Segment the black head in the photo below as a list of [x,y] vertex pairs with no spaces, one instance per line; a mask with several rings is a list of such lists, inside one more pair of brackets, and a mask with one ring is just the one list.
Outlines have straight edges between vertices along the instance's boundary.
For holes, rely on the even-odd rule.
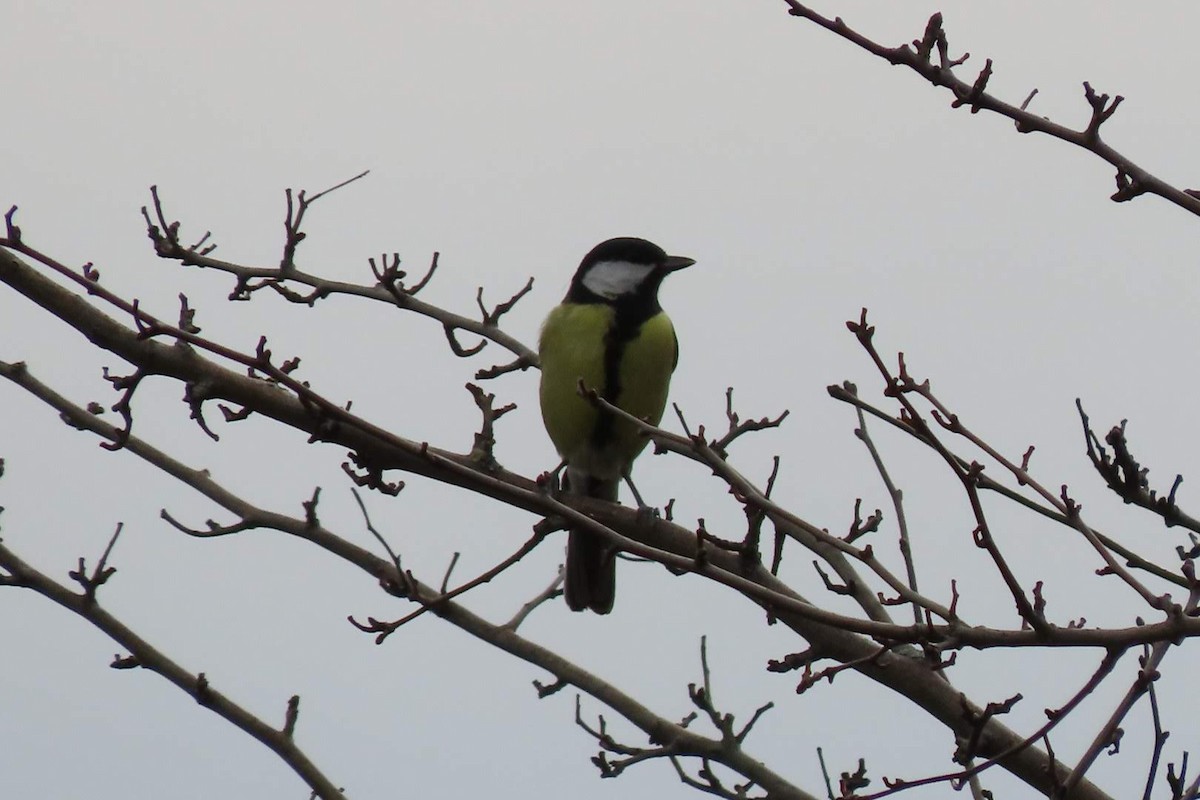
[[691,258],[669,255],[660,247],[644,239],[633,237],[618,237],[601,242],[585,256],[575,274],[566,298],[568,302],[625,304],[632,302],[657,308],[657,291],[664,277],[671,272],[682,269],[695,263]]

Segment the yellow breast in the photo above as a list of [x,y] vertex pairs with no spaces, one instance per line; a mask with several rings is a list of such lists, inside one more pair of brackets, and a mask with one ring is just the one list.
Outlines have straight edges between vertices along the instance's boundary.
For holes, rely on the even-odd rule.
[[[614,421],[602,439],[597,438],[600,415],[590,402],[578,394],[579,381],[604,395],[610,394],[606,378],[606,353],[613,344],[611,333],[615,319],[614,309],[606,304],[561,304],[550,313],[543,326],[539,344],[542,373],[540,395],[544,424],[558,452],[570,464],[598,478],[618,478],[648,443],[629,422]],[[624,343],[614,404],[629,413],[657,425],[661,420],[677,355],[675,332],[667,315],[660,312],[644,322],[633,337]]]

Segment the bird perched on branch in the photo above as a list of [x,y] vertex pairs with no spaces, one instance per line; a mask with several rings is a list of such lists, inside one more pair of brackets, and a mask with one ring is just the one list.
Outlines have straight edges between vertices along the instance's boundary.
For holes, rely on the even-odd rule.
[[[564,488],[570,493],[617,502],[620,479],[629,479],[631,464],[649,442],[632,423],[605,412],[579,392],[580,383],[623,411],[657,426],[664,411],[671,377],[678,360],[678,345],[674,328],[658,302],[658,290],[666,275],[696,263],[690,258],[668,255],[662,248],[642,238],[622,237],[601,242],[582,259],[563,301],[547,315],[538,344],[541,364],[540,402],[545,427],[565,465]],[[571,529],[568,538],[564,592],[568,606],[575,611],[590,609],[604,615],[612,609],[615,591],[615,548],[593,533]]]

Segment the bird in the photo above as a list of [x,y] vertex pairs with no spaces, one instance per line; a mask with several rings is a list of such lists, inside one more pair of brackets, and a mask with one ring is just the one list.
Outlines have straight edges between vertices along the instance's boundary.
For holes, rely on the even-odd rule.
[[[539,394],[544,426],[565,467],[563,487],[567,493],[617,502],[620,480],[628,481],[640,508],[644,507],[630,479],[631,465],[649,441],[632,422],[603,411],[579,392],[580,383],[626,413],[657,426],[664,412],[671,378],[678,361],[678,342],[673,325],[659,304],[658,293],[665,276],[694,264],[693,258],[668,255],[662,247],[639,237],[617,237],[600,242],[584,256],[561,303],[548,313],[539,336],[540,383]],[[571,529],[568,533],[564,594],[570,610],[608,614],[613,606],[615,594],[615,550],[594,533]]]

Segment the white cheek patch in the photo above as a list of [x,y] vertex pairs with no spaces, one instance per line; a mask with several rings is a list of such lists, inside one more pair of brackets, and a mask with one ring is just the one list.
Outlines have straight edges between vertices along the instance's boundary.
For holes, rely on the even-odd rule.
[[597,263],[584,274],[582,281],[583,285],[592,292],[607,299],[614,299],[619,296],[634,293],[655,268],[653,264],[642,264],[625,261],[604,261]]

